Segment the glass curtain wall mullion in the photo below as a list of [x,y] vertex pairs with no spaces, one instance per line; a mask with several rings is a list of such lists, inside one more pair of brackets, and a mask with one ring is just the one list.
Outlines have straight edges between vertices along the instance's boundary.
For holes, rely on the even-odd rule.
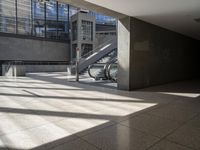
[[70,37],[70,5],[68,3],[68,34],[69,32],[68,37]]
[[34,2],[32,3],[33,9],[32,11],[33,15],[33,36],[38,37],[45,37],[45,8],[44,3],[40,2],[37,0],[31,0]]
[[58,19],[58,39],[63,40],[69,40],[69,16],[68,18],[69,14],[69,6],[68,4],[58,3],[59,7],[59,9],[58,14],[59,12]]
[[31,21],[32,23],[31,12],[31,1],[29,0],[17,0],[17,11],[18,17],[17,15],[18,21],[17,19],[18,27],[17,25],[18,29],[18,34],[28,35],[32,35],[31,32],[32,28]]
[[58,1],[56,1],[56,15],[57,13],[56,20],[56,24],[57,22],[56,29],[56,39],[58,39],[58,22],[59,12],[59,8]]
[[46,35],[47,35],[46,38],[51,39],[57,39],[58,23],[58,18],[57,3],[56,1],[50,1],[46,3],[46,32],[47,30]]
[[15,11],[16,15],[15,13],[16,26],[16,34],[18,34],[18,15],[17,4],[17,0],[15,0]]
[[73,14],[77,12],[77,8],[73,7],[73,10],[69,10],[72,8],[67,4],[59,3],[59,2],[55,0],[51,0],[47,2],[46,3],[38,0],[0,0],[0,32],[26,35],[51,39],[62,40],[69,40],[70,22],[69,24],[71,11]]
[[0,0],[0,32],[16,34],[16,5],[15,0]]
[[31,36],[33,36],[33,0],[31,0]]
[[45,26],[47,26],[46,13],[46,0],[44,3],[44,28],[45,38],[47,38],[47,27]]

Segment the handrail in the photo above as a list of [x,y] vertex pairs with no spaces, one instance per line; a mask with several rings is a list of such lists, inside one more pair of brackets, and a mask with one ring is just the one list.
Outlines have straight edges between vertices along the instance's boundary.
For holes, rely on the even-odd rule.
[[106,77],[110,80],[111,79],[108,73],[108,69],[110,65],[117,61],[117,57],[115,57],[107,63],[105,73]]
[[[112,77],[111,72],[112,65],[115,65],[113,64],[117,65],[116,61],[115,63],[111,63],[108,67],[107,69],[107,73],[109,80],[111,80],[115,82],[117,81],[117,78]],[[117,69],[116,71],[118,71]]]
[[[116,37],[115,37],[113,38],[112,38],[105,42],[99,45],[91,51],[90,51],[79,58],[79,62],[83,61],[84,60],[88,57],[95,53],[96,51],[97,53],[100,49],[101,48],[110,42],[116,39]],[[78,59],[74,58],[73,57],[72,62],[74,62]]]
[[[95,53],[96,52],[100,51],[98,50],[100,49],[107,44],[115,39],[117,37],[113,37],[115,38],[112,38],[107,41],[106,41],[103,43],[94,48],[92,51],[90,51],[82,56],[80,56],[79,61],[80,62],[84,60],[88,57]],[[76,58],[72,58],[71,63],[74,64],[74,62],[78,59]]]
[[[97,64],[93,64],[89,65],[88,69],[88,73],[91,78],[98,79],[102,78],[103,79],[107,79],[105,75],[106,63],[95,63]],[[94,77],[91,73],[91,69],[96,65],[100,65],[98,66],[103,65],[102,69],[103,68],[102,70],[104,75],[104,76],[99,77],[95,76]],[[96,70],[95,74],[97,72]]]
[[[91,78],[98,79],[102,78],[103,79],[116,81],[113,79],[112,78],[109,71],[111,70],[109,68],[113,63],[114,65],[117,60],[116,56],[115,58],[114,58],[108,62],[106,63],[98,63],[89,65],[88,69],[88,73]],[[103,65],[105,66],[101,67],[104,69],[102,69],[104,76],[99,76],[101,77],[93,76],[91,73],[91,69],[96,65],[100,65],[98,66]]]
[[114,40],[116,38],[111,38],[111,39],[97,46],[94,50],[90,51],[82,56],[80,58],[80,62],[83,58],[84,59],[88,57],[92,54],[94,54],[94,53],[99,51],[99,47],[100,48],[104,46]]

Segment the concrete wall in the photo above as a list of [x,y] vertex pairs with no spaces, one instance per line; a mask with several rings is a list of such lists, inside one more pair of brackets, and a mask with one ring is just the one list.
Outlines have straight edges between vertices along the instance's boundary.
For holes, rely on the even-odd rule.
[[[200,72],[199,68],[200,48],[200,41],[198,41],[180,34],[170,31],[148,23],[142,21],[128,16],[125,20],[121,20],[121,25],[119,24],[124,31],[119,31],[119,36],[123,36],[118,40],[119,46],[123,44],[120,42],[124,36],[126,43],[124,43],[127,47],[128,50],[123,49],[124,46],[119,47],[119,70],[124,71],[126,75],[119,73],[119,77],[122,76],[127,76],[128,79],[121,79],[119,87],[120,89],[131,90],[170,82],[175,81],[189,79],[194,78],[199,76]],[[127,58],[128,62],[123,61],[123,57]],[[126,85],[122,85],[124,81]],[[125,36],[122,34],[126,34]]]
[[67,72],[69,67],[70,66],[64,65],[2,65],[2,75],[5,76],[25,76],[26,73],[30,73],[43,72]]
[[67,72],[67,70],[68,66],[66,65],[25,65],[25,69],[26,73],[39,72]]
[[46,41],[31,39],[25,39],[21,38],[9,37],[0,36],[0,60],[20,60],[39,61],[69,61],[69,44],[65,43],[57,42]]

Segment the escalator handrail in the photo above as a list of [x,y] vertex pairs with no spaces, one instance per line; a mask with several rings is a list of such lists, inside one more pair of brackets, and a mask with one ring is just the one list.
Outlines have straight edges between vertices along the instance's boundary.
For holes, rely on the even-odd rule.
[[104,71],[104,73],[107,79],[110,80],[111,79],[108,73],[109,71],[109,66],[117,61],[117,57],[114,57],[113,59],[108,62]]
[[[100,65],[104,65],[103,69],[104,67],[103,72],[105,69],[106,63],[97,63],[89,65],[88,69],[88,73],[90,77],[95,79],[99,78],[103,78],[105,77],[101,77],[93,76],[90,71],[92,67],[98,64]],[[104,76],[106,77],[105,74]]]
[[[108,62],[106,63],[97,63],[89,65],[88,69],[88,73],[91,78],[97,79],[102,78],[107,80],[111,80],[112,79],[109,75],[108,73],[109,69],[108,69],[110,65],[116,62],[117,61],[117,57],[114,58]],[[98,65],[104,64],[103,70],[104,74],[105,75],[100,77],[96,76],[93,76],[90,71],[90,69],[94,66],[98,64],[100,64]]]
[[[111,72],[110,73],[112,65],[115,64],[117,65],[117,63],[112,63],[114,64],[110,64],[108,67],[108,75],[109,79],[116,82],[117,80],[117,78],[112,77]],[[118,71],[117,69],[116,71]]]

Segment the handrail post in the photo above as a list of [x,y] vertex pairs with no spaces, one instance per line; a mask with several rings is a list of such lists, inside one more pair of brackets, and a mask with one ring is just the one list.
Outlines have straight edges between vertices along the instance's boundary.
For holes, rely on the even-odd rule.
[[79,82],[79,63],[77,59],[76,64],[76,81]]
[[80,50],[77,46],[76,51],[77,55],[76,64],[76,81],[79,82],[79,62],[80,54]]

